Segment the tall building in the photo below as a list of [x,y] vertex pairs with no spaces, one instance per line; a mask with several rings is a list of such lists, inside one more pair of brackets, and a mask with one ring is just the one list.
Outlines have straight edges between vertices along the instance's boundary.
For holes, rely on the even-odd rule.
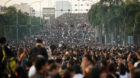
[[100,0],[70,0],[72,4],[72,13],[87,13],[92,5],[93,4],[99,1]]
[[55,4],[56,12],[56,17],[57,17],[63,14],[64,13],[70,12],[71,13],[87,13],[92,5],[93,4],[101,0],[56,0]]
[[5,12],[5,7],[1,6],[0,7],[0,14],[4,14]]
[[72,6],[70,2],[68,1],[56,1],[55,10],[55,16],[57,17],[65,13],[67,13],[71,11],[72,10]]
[[18,10],[21,10],[21,12],[26,13],[27,13],[31,16],[35,16],[35,10],[31,7],[29,7],[31,6],[26,3],[22,3],[20,4],[16,4],[12,5]]

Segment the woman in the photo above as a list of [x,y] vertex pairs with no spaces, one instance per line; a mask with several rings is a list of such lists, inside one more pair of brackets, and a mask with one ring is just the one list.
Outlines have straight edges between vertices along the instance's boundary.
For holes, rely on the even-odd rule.
[[118,78],[130,78],[127,76],[129,76],[127,72],[126,73],[126,68],[124,64],[120,64],[119,67],[119,72],[116,73],[121,77]]

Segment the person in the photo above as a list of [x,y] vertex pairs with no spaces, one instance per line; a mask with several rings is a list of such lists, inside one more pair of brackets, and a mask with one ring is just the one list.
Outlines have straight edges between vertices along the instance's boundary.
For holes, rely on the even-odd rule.
[[116,73],[119,75],[119,78],[130,78],[127,76],[129,76],[127,72],[126,73],[126,68],[124,64],[120,64],[119,67],[119,72]]
[[29,70],[28,75],[29,78],[31,78],[34,74],[35,76],[36,70],[35,65],[36,59],[37,58],[33,57],[31,59],[32,65]]
[[108,74],[110,78],[119,78],[119,76],[116,72],[117,66],[116,68],[115,64],[111,64],[108,66],[108,70],[109,74]]
[[83,74],[82,76],[82,71],[80,65],[76,64],[78,65],[75,65],[73,66],[75,74],[74,74],[73,78],[84,78]]
[[51,78],[61,78],[59,73],[58,72],[57,65],[56,64],[52,64],[50,68],[50,72]]
[[100,78],[101,70],[98,68],[92,68],[90,72],[89,72],[87,77],[84,78]]
[[140,78],[140,67],[137,67],[133,69],[133,76],[131,77],[136,78]]
[[90,55],[84,55],[82,59],[81,65],[83,73],[83,75],[87,75],[85,74],[90,71],[91,68],[93,68],[93,64],[92,59]]
[[47,69],[47,61],[45,57],[41,57],[37,59],[35,65],[36,71],[35,75],[34,75],[30,78],[45,78],[46,77]]
[[26,71],[23,67],[19,66],[17,66],[15,70],[15,77],[12,78],[28,78],[27,72]]
[[5,37],[1,37],[0,40],[0,76],[4,78],[5,77],[7,76],[7,73],[5,73],[6,68],[7,60],[8,59],[14,56],[12,53],[12,52],[8,47],[6,44],[7,44],[6,39]]
[[70,68],[67,68],[66,72],[64,73],[64,77],[61,78],[73,78],[75,73],[73,68],[72,67],[68,67]]
[[36,42],[35,46],[36,45],[37,46],[32,49],[31,50],[29,56],[31,58],[33,56],[41,55],[45,57],[47,60],[48,58],[48,54],[46,50],[43,46],[43,41],[41,39],[37,39]]

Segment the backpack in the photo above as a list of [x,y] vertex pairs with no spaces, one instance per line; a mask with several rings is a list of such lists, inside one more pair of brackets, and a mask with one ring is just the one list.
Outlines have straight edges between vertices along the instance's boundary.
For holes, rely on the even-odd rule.
[[9,74],[10,73],[14,73],[16,68],[16,59],[13,57],[12,57],[8,59],[6,64],[6,68]]
[[5,69],[5,73],[9,74],[13,74],[15,72],[16,66],[16,59],[13,57],[8,58],[6,54],[6,52],[2,47],[2,52],[3,56],[1,62],[2,63],[6,66]]
[[4,49],[2,47],[2,52],[3,56],[1,62],[2,63],[5,61],[6,57],[6,53]]

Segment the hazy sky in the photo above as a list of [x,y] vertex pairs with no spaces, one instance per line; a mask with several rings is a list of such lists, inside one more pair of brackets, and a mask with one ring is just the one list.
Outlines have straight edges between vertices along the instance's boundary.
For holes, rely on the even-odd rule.
[[[63,0],[10,0],[12,1],[9,0],[0,0],[0,5],[3,6],[4,6],[4,4],[8,1],[10,1],[5,5],[8,6],[15,4],[26,3],[30,4],[29,5],[33,2],[35,2],[37,3],[32,4],[32,7],[37,11],[39,11],[40,7],[40,6],[39,2],[36,2],[37,1],[42,1],[42,5],[41,3],[42,7],[49,7],[47,6],[52,7],[54,7],[54,2],[57,1],[61,1]],[[99,0],[89,0],[91,1],[95,1],[95,2]],[[62,1],[66,1],[67,0],[65,0]],[[71,0],[69,0],[69,1],[70,1]]]

